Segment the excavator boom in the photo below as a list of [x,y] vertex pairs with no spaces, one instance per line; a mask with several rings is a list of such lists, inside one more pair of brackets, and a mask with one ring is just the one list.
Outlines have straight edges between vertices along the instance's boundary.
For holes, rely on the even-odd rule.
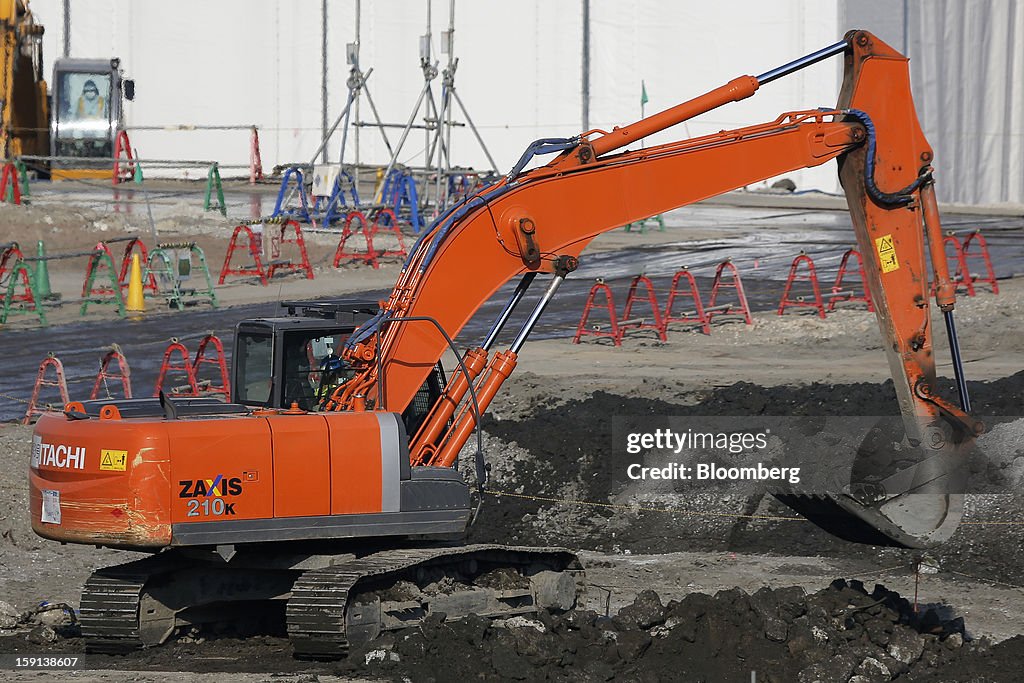
[[[867,32],[853,30],[841,42],[758,77],[742,76],[700,97],[608,134],[591,132],[574,139],[537,141],[509,175],[471,197],[437,221],[415,246],[384,309],[348,341],[347,356],[363,372],[336,394],[338,409],[403,410],[454,337],[488,298],[513,277],[553,271],[556,287],[595,235],[628,223],[787,172],[838,159],[860,252],[865,255],[871,290],[910,443],[943,443],[945,447],[888,484],[894,489],[870,495],[872,501],[888,500],[889,517],[869,513],[865,500],[843,496],[839,504],[900,545],[924,545],[949,537],[959,520],[958,496],[936,507],[934,498],[956,488],[950,473],[979,427],[964,411],[936,396],[926,249],[932,248],[938,302],[951,325],[953,289],[941,250],[942,242],[931,177],[932,152],[922,133],[912,99],[906,58]],[[648,135],[732,101],[752,96],[761,84],[838,53],[845,57],[845,78],[836,108],[788,113],[769,123],[617,154],[613,152]],[[499,324],[483,346],[469,354],[468,377],[458,377],[410,444],[414,464],[451,465],[475,426],[478,415],[515,367],[518,351],[530,330],[524,327],[511,349],[488,358]],[[559,151],[559,156],[545,166],[521,171],[536,152]]]

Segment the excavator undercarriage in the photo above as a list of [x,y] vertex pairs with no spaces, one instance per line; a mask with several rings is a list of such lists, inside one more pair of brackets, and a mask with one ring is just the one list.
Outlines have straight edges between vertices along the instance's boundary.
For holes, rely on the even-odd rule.
[[179,629],[206,624],[229,625],[236,631],[250,627],[271,630],[284,624],[297,656],[309,658],[336,658],[345,654],[350,644],[361,644],[385,632],[415,626],[433,614],[454,618],[470,614],[498,619],[545,609],[567,611],[582,603],[582,567],[574,554],[566,550],[488,545],[382,548],[364,545],[334,554],[305,554],[296,549],[249,547],[226,559],[215,553],[168,552],[95,572],[84,585],[80,616],[82,632],[90,652],[120,653],[164,643]]

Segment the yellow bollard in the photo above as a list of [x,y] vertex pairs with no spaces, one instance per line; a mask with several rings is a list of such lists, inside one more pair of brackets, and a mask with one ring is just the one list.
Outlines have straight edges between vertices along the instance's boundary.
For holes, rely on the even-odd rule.
[[145,306],[140,259],[138,253],[133,253],[132,258],[129,279],[127,302],[126,310],[130,312],[145,312]]

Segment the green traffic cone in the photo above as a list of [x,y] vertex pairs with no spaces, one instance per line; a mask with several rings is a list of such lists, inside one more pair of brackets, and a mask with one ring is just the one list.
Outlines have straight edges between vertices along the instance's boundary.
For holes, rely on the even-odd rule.
[[43,240],[37,241],[37,255],[39,259],[36,263],[34,275],[34,295],[39,299],[46,299],[52,295],[47,263],[45,259],[45,249]]

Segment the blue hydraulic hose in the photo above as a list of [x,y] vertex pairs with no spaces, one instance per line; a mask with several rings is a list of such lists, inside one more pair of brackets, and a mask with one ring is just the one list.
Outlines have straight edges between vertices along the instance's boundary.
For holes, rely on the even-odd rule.
[[[530,144],[514,167],[505,177],[506,182],[485,192],[464,199],[451,207],[434,221],[429,228],[423,231],[410,250],[403,267],[408,268],[429,236],[434,235],[419,268],[420,273],[425,272],[435,256],[437,251],[455,226],[467,213],[500,197],[515,188],[513,182],[526,165],[537,155],[564,151],[580,145],[581,138],[577,136],[572,138],[546,138],[537,140]],[[378,331],[380,327],[388,318],[387,312],[382,309],[351,335],[344,345],[348,349],[352,349]]]
[[930,173],[925,173],[921,175],[911,184],[895,192],[885,192],[878,188],[874,178],[875,171],[876,137],[876,131],[870,116],[864,111],[853,109],[846,109],[841,112],[856,119],[865,126],[867,137],[865,172],[865,185],[868,193],[874,201],[884,206],[894,207],[908,205],[913,199],[912,194],[931,178]]

